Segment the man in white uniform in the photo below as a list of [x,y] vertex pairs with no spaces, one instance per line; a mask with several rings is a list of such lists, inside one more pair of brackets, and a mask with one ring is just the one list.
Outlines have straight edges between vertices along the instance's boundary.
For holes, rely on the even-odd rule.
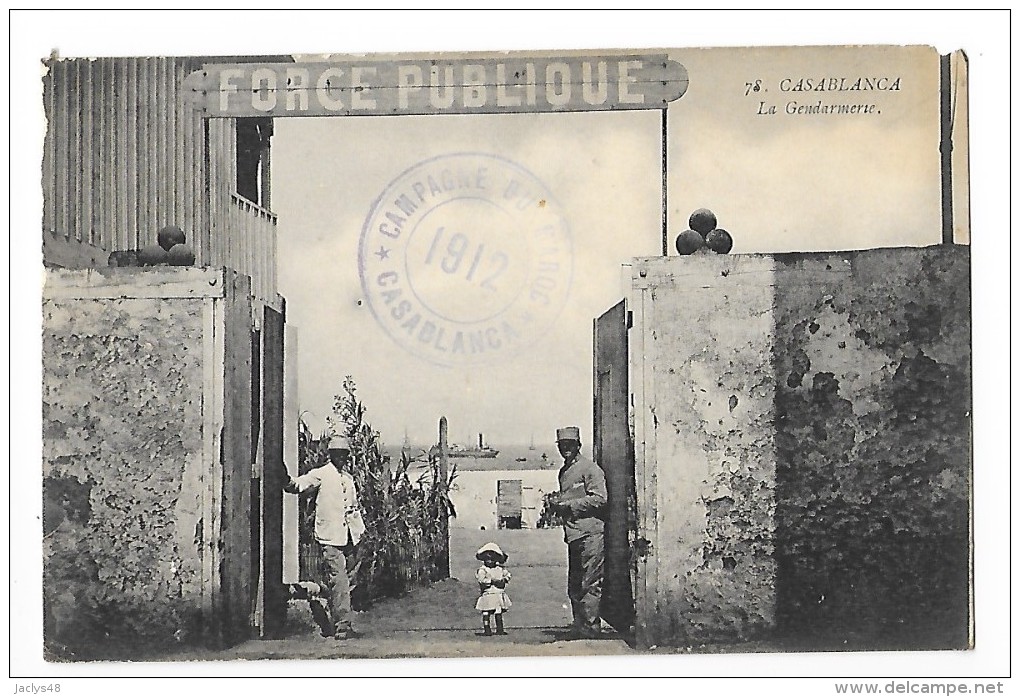
[[353,558],[354,549],[364,531],[354,479],[344,470],[350,460],[350,445],[345,437],[335,436],[329,440],[328,453],[331,464],[316,468],[296,478],[289,477],[284,491],[295,494],[310,490],[316,490],[314,535],[321,547],[326,571],[326,597],[335,640],[347,639],[354,634],[351,624],[351,588],[347,562]]

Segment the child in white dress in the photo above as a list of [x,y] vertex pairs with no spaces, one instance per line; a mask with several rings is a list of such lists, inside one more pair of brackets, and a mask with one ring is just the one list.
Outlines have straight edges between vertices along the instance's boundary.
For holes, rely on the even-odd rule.
[[480,588],[480,595],[475,608],[482,613],[483,633],[487,636],[492,635],[491,619],[495,619],[496,635],[506,635],[502,616],[511,606],[511,601],[504,589],[511,578],[510,572],[503,566],[509,557],[494,543],[488,543],[477,551],[476,556],[482,563],[475,574]]

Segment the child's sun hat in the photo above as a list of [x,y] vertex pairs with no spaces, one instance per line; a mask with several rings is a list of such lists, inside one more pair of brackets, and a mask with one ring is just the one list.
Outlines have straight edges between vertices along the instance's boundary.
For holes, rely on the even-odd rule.
[[509,557],[507,556],[496,543],[492,543],[490,542],[481,547],[476,553],[476,559],[481,560],[490,555],[496,558],[499,563],[505,563]]

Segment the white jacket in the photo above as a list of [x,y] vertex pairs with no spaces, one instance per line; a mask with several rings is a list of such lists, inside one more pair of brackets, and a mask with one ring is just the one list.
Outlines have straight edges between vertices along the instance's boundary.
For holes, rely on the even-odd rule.
[[361,514],[354,480],[349,474],[340,472],[331,464],[327,464],[291,480],[288,490],[304,492],[310,489],[316,489],[315,537],[322,544],[345,547],[348,543],[348,537],[356,545],[364,531],[364,524]]

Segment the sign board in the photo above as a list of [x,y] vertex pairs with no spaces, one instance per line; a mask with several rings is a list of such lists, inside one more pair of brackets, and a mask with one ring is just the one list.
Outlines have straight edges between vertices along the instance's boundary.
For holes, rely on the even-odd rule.
[[323,62],[212,64],[189,75],[184,83],[193,104],[207,117],[401,115],[591,111],[661,109],[684,94],[689,83],[686,67],[660,53],[599,56],[501,57],[494,58],[354,60]]
[[500,518],[509,517],[520,517],[522,509],[522,480],[498,480],[497,487],[497,513]]

